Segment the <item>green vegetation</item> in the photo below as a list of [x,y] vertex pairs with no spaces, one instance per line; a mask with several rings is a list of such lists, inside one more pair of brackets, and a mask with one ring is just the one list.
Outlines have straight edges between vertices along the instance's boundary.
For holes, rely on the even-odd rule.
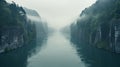
[[73,25],[72,23],[71,27],[72,25],[71,30],[71,36],[76,39],[78,39],[81,43],[83,42],[96,45],[97,46],[101,48],[108,49],[109,49],[116,52],[120,50],[119,49],[115,49],[116,47],[119,48],[120,35],[119,30],[120,32],[120,6],[119,8],[120,4],[120,0],[97,0],[96,3],[95,3],[91,6],[82,11],[81,15],[80,13],[80,18],[81,19],[77,20],[77,23]]
[[[20,46],[18,46],[18,42],[17,44],[15,41],[19,42],[19,45],[20,45],[23,44],[24,41],[24,44],[29,43],[30,41],[36,39],[36,28],[35,23],[32,22],[27,20],[26,13],[23,8],[19,6],[13,2],[11,4],[6,2],[5,0],[0,0],[0,48],[1,50],[3,45],[5,49],[6,50],[12,49],[17,47],[17,46],[20,47]],[[14,47],[12,48],[7,47],[5,48],[5,44],[9,44],[10,47]]]

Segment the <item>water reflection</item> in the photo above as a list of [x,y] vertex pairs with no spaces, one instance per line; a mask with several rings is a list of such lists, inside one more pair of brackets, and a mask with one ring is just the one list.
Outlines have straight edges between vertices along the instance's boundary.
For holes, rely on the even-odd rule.
[[45,38],[42,42],[40,39],[40,41],[36,43],[36,41],[33,41],[29,44],[21,48],[19,48],[17,49],[6,53],[0,54],[0,67],[27,67],[27,63],[28,65],[27,60],[28,58],[37,53],[36,49],[39,45],[39,49],[42,45],[42,44],[45,40]]
[[72,48],[71,42],[67,39],[60,33],[59,32],[55,32],[55,33],[52,34],[54,35],[49,36],[47,42],[46,41],[46,46],[39,52],[35,55],[29,58],[28,61],[29,62],[27,67],[86,67],[85,65],[81,60],[78,55],[77,56],[76,50],[73,46]]
[[71,38],[71,42],[73,42],[76,47],[76,49],[80,58],[82,58],[82,61],[89,65],[88,67],[120,67],[120,55],[118,54],[113,53],[105,51],[101,49],[96,48],[87,44],[81,44],[79,43],[75,40],[73,39],[75,38]]
[[[48,39],[45,39],[42,41],[38,39],[37,38],[37,42],[35,41],[32,42],[28,45],[13,51],[7,53],[1,54],[0,55],[0,67],[120,67],[120,59],[119,54],[116,54],[99,49],[96,48],[86,44],[81,44],[77,42],[77,41],[72,38],[72,39],[71,42],[69,40],[62,35],[58,33],[54,33],[54,34],[48,37]],[[72,41],[73,45],[73,47],[71,43]]]

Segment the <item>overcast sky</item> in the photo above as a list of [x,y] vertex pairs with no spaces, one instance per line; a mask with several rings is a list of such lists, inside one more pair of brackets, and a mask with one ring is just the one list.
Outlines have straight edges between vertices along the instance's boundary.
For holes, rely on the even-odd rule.
[[74,19],[78,17],[81,11],[95,2],[97,0],[6,0],[10,2],[11,1],[13,1],[20,5],[21,5],[28,8],[36,10],[40,15],[40,16],[46,20],[50,26],[59,28],[62,27],[63,27],[71,23]]

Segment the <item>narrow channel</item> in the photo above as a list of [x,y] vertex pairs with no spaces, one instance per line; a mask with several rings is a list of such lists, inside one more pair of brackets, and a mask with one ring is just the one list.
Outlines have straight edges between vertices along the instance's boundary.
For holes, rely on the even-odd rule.
[[75,48],[76,47],[73,47],[71,42],[60,33],[58,32],[54,33],[53,35],[49,36],[46,42],[45,44],[44,42],[44,45],[38,53],[28,58],[28,63],[27,67],[85,67],[85,65],[81,60],[77,54],[77,52]]

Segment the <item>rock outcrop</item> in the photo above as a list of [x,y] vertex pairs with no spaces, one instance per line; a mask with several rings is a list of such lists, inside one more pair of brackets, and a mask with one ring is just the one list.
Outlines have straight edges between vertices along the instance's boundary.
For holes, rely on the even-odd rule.
[[[36,16],[40,18],[39,14],[34,10],[25,10],[24,8],[17,5],[13,2],[11,4],[6,2],[5,0],[0,0],[0,53],[9,51],[23,46],[28,44],[29,43],[34,40],[36,40],[37,35],[36,30],[37,30],[36,23],[38,21],[35,21],[32,19],[26,16],[28,15],[28,14],[32,16],[36,17]],[[40,22],[41,25],[38,25],[41,27],[40,32],[44,32],[45,30],[44,31],[43,26]],[[38,34],[42,36],[44,35],[42,34]],[[43,36],[42,38],[44,38]]]
[[90,44],[99,48],[101,48],[111,51],[118,53],[120,53],[120,6],[119,8],[120,4],[120,1],[118,0],[97,0],[96,3],[95,3],[91,6],[82,11],[82,13],[80,15],[80,19],[78,19],[76,24],[72,24],[71,27],[71,36],[75,39],[79,41],[77,42],[84,43],[82,42]]

